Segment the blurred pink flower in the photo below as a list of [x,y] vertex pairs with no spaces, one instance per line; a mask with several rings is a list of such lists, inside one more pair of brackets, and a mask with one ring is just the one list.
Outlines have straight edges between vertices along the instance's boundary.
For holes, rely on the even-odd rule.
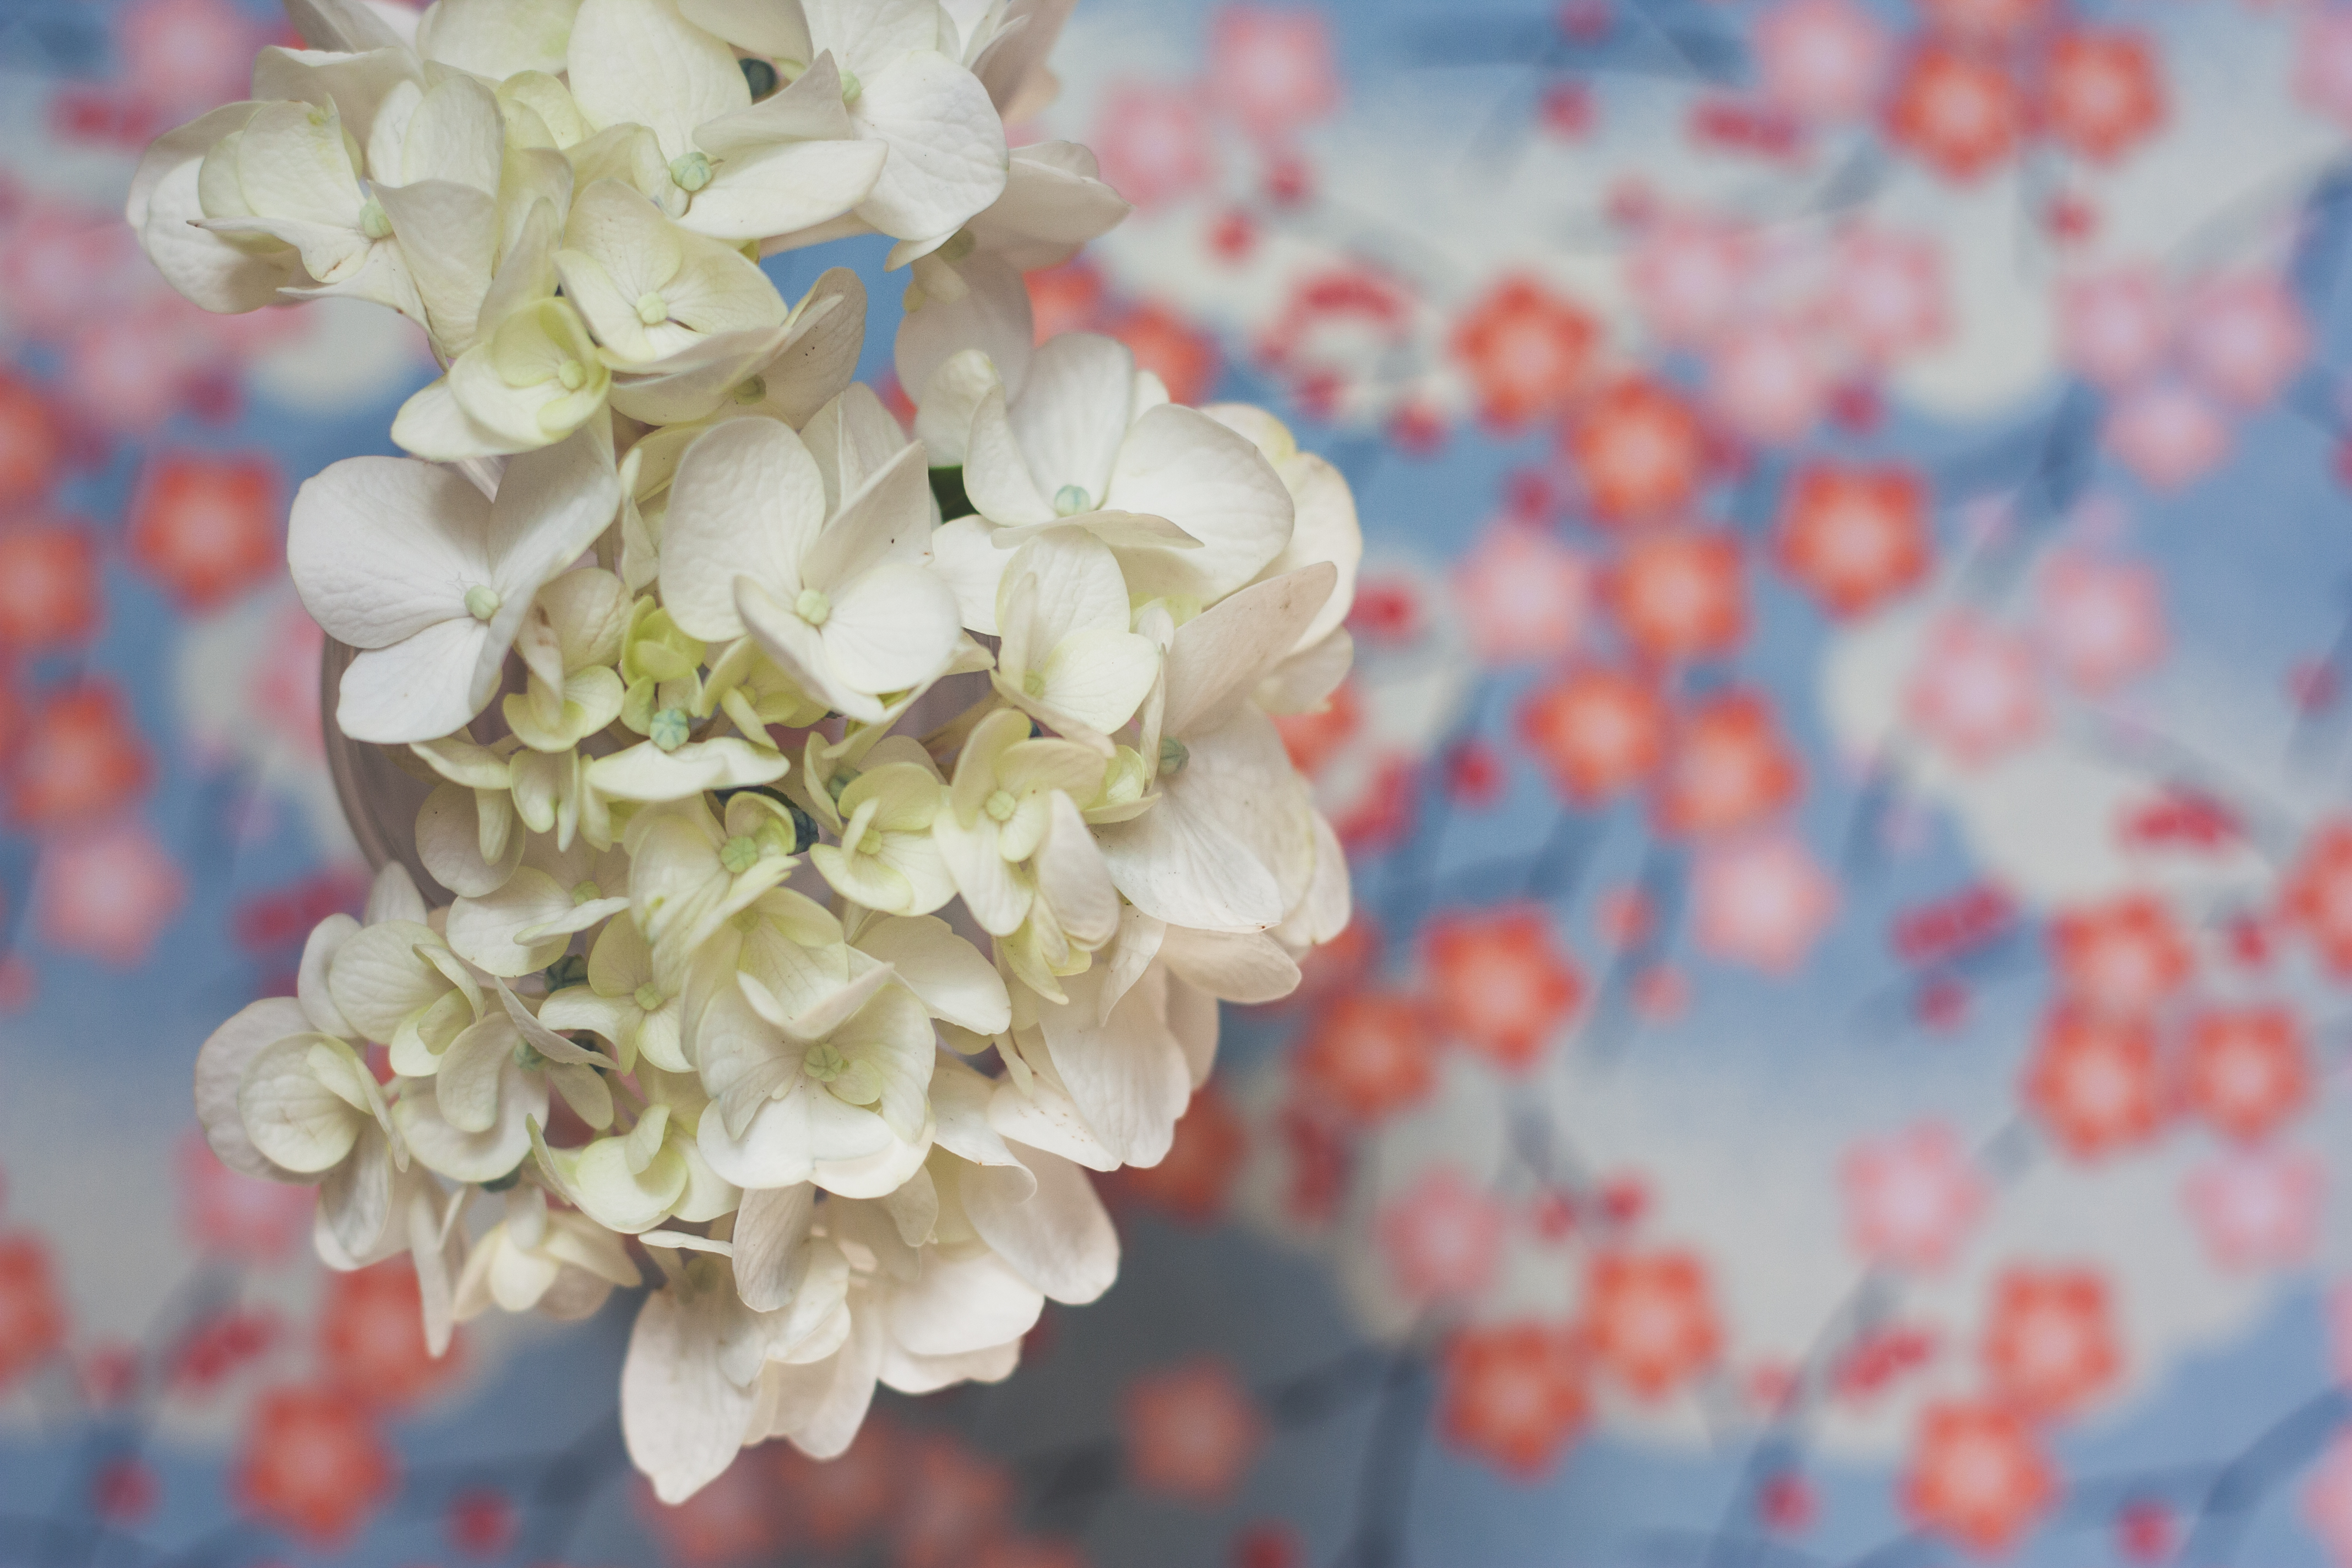
[[1904,695],[1907,718],[1946,752],[1966,766],[1985,763],[2036,737],[2042,727],[2042,705],[2032,651],[2024,638],[1969,610],[1953,610],[1943,615],[1929,630]]
[[1812,343],[1792,325],[1768,321],[1736,329],[1725,338],[1711,360],[1708,385],[1712,405],[1733,431],[1756,442],[1779,446],[1800,439],[1815,426],[1828,399],[1829,386]]
[[1706,342],[1732,321],[1753,263],[1748,246],[1735,227],[1688,216],[1675,216],[1648,226],[1627,267],[1627,281],[1635,305],[1650,330],[1665,342],[1685,345]]
[[2207,282],[2190,296],[2184,310],[2183,347],[2187,365],[2203,389],[2224,401],[2242,407],[2257,407],[2272,400],[2303,365],[2309,348],[2309,335],[2301,309],[2280,279],[2265,275],[2246,275]]
[[1942,341],[1948,330],[1942,253],[1933,240],[1870,231],[1855,231],[1842,238],[1833,256],[1830,305],[1845,333],[1864,356],[1883,363]]
[[2306,13],[2294,46],[2294,90],[2305,104],[2343,125],[2352,129],[2352,11],[2329,7],[2315,7]]
[[2305,1260],[2316,1238],[2324,1194],[2325,1172],[2317,1158],[2301,1151],[2267,1148],[2226,1152],[2191,1173],[2183,1184],[2182,1199],[2215,1264],[2228,1270],[2245,1271],[2294,1266]]
[[2227,458],[2231,443],[2230,428],[2211,403],[2194,390],[2178,382],[2159,381],[2129,392],[2112,408],[2105,431],[2105,445],[2141,480],[2162,490],[2178,488],[2202,477]]
[[1986,1206],[1990,1188],[1949,1125],[1926,1121],[1885,1138],[1861,1141],[1850,1148],[1841,1163],[1839,1180],[1846,1202],[1848,1239],[1855,1251],[1874,1264],[1922,1270],[1937,1269],[1950,1260]]
[[183,1138],[176,1157],[182,1226],[188,1237],[204,1249],[251,1263],[269,1264],[284,1260],[310,1238],[316,1193],[309,1186],[265,1181],[230,1171],[214,1155],[200,1133],[192,1131]]
[[2151,268],[2136,267],[2118,271],[2076,279],[2061,285],[2057,300],[2060,357],[2072,369],[2103,389],[2117,390],[2153,373],[2163,361],[2170,331],[2170,311],[2163,281]]
[[229,0],[138,0],[115,17],[123,86],[164,125],[196,115],[218,104],[247,98],[256,46],[264,41],[259,28]]
[[1223,1360],[1204,1357],[1134,1379],[1123,1399],[1123,1423],[1130,1473],[1139,1489],[1213,1507],[1223,1503],[1247,1471],[1265,1438],[1265,1423],[1250,1394]]
[[1416,1301],[1476,1297],[1492,1281],[1500,1259],[1506,1215],[1500,1205],[1452,1165],[1441,1165],[1418,1177],[1403,1195],[1390,1202],[1381,1212],[1377,1227],[1391,1276],[1404,1297]]
[[1707,851],[1699,858],[1693,891],[1699,949],[1714,957],[1783,974],[1801,966],[1815,942],[1835,917],[1839,887],[1799,840],[1782,834]]
[[1217,103],[1251,136],[1264,142],[1278,142],[1332,113],[1340,101],[1340,86],[1327,19],[1318,10],[1230,4],[1214,15],[1209,44],[1209,89]]
[[2079,689],[2095,696],[2155,666],[2166,649],[2166,631],[2158,574],[2150,566],[2105,562],[2080,552],[2054,553],[2042,563],[2036,581],[2034,601],[2037,639],[2059,672]]
[[2305,1482],[2301,1495],[2303,1517],[2336,1563],[2352,1562],[2352,1433],[2338,1435]]
[[165,847],[144,825],[134,820],[51,845],[42,855],[36,876],[34,904],[37,928],[43,941],[52,947],[87,954],[116,968],[133,968],[144,962],[156,938],[179,911],[186,894],[184,873]]
[[1848,0],[1789,0],[1758,19],[1753,41],[1764,95],[1782,109],[1805,119],[1822,121],[1857,119],[1870,114],[1886,79],[1890,47],[1885,28],[1868,11]]
[[1481,659],[1490,665],[1556,659],[1566,656],[1580,643],[1591,610],[1593,588],[1591,567],[1584,557],[1546,531],[1505,521],[1489,526],[1474,549],[1455,566],[1453,589],[1465,627]]
[[1214,177],[1214,159],[1208,128],[1193,91],[1181,85],[1130,80],[1110,84],[1102,100],[1105,104],[1091,142],[1099,161],[1102,179],[1139,209],[1163,205],[1199,190]]

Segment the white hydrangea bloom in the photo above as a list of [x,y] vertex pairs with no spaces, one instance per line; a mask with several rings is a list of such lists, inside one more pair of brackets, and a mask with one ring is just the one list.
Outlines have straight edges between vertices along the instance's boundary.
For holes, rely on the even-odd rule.
[[495,694],[505,659],[541,589],[602,533],[618,508],[619,492],[606,433],[593,429],[509,464],[495,499],[486,498],[457,472],[411,459],[361,458],[335,464],[300,487],[289,520],[289,564],[306,607],[329,635],[363,651],[345,673],[336,721],[352,738],[389,743],[436,740],[473,719]]
[[[1055,88],[1045,60],[1070,0],[438,0],[421,15],[371,0],[288,0],[309,48],[263,50],[254,94],[159,139],[135,175],[126,213],[165,277],[205,309],[237,311],[329,293],[376,299],[415,320],[446,373],[401,406],[391,435],[416,457],[338,462],[300,489],[288,559],[307,607],[350,650],[334,718],[433,783],[415,817],[413,856],[430,886],[387,868],[364,914],[323,921],[306,947],[296,995],[245,1008],[198,1053],[195,1098],[208,1140],[234,1170],[319,1187],[317,1250],[339,1269],[410,1252],[431,1346],[490,1307],[576,1319],[641,1279],[625,1237],[658,1265],[620,1380],[627,1450],[664,1500],[681,1500],[770,1436],[827,1458],[851,1443],[878,1384],[910,1393],[1008,1375],[1045,1300],[1091,1301],[1117,1277],[1118,1241],[1085,1172],[1160,1161],[1217,1050],[1217,1005],[1279,997],[1349,915],[1346,863],[1268,717],[1314,710],[1344,677],[1359,531],[1346,484],[1263,410],[1179,408],[1120,344],[1078,334],[1034,348],[1024,271],[1059,263],[1127,212],[1083,147],[1003,143]],[[912,269],[898,370],[920,404],[912,435],[853,374],[865,344],[865,284],[836,268],[788,307],[756,257],[870,231],[898,239],[887,265]]]

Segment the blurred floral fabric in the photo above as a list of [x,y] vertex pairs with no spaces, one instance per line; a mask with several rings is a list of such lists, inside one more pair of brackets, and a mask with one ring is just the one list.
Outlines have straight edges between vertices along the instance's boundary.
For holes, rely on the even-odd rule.
[[[1102,1306],[1041,1324],[1011,1383],[886,1408],[836,1465],[765,1448],[684,1509],[664,1510],[626,1472],[610,1399],[629,1302],[583,1326],[480,1321],[429,1359],[405,1263],[334,1277],[310,1261],[308,1195],[226,1173],[194,1134],[188,1073],[210,1021],[289,984],[302,932],[365,888],[320,755],[317,633],[281,567],[291,483],[365,449],[431,366],[402,324],[350,306],[208,318],[152,278],[117,213],[144,141],[242,89],[253,48],[291,32],[242,0],[8,0],[0,20],[0,1562],[66,1568],[793,1563],[928,1568],[1517,1568],[1523,1564],[2352,1564],[2352,8],[2283,0],[1082,1],[1062,47],[1075,89],[1036,128],[1087,139],[1138,216],[1075,265],[1031,277],[1041,329],[1115,334],[1182,398],[1265,401],[1346,469],[1369,537],[1351,680],[1284,733],[1355,858],[1358,923],[1290,1003],[1227,1016],[1225,1058],[1164,1164],[1108,1180],[1129,1262]],[[868,250],[881,345],[897,305]]]

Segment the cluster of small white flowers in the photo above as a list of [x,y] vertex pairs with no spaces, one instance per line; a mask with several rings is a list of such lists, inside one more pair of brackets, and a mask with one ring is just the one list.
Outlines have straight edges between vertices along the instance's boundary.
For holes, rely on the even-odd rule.
[[[396,862],[379,876],[363,921],[331,917],[308,940],[297,995],[247,1007],[203,1047],[195,1099],[213,1148],[237,1171],[319,1187],[317,1248],[337,1268],[413,1254],[433,1347],[488,1306],[576,1317],[657,1265],[621,1379],[628,1449],[666,1500],[687,1497],[768,1436],[829,1457],[851,1441],[878,1382],[909,1392],[1007,1375],[1044,1300],[1089,1301],[1116,1277],[1118,1241],[1084,1171],[1157,1163],[1215,1050],[1218,1000],[1272,1000],[1349,918],[1346,866],[1268,716],[1318,706],[1344,675],[1359,531],[1344,481],[1255,408],[1183,408],[1114,341],[1074,334],[1035,347],[1023,271],[1064,260],[1127,212],[1077,145],[1006,146],[1004,131],[1052,92],[1044,62],[1069,0],[442,0],[421,14],[365,0],[289,0],[308,48],[263,50],[254,96],[162,137],[139,169],[128,216],[172,283],[215,311],[342,294],[385,303],[422,326],[446,373],[402,407],[392,435],[415,458],[339,461],[300,489],[288,552],[304,604],[350,649],[336,721],[436,781],[415,826],[418,859],[452,900],[435,908]],[[911,275],[897,371],[919,406],[913,438],[853,373],[864,341],[864,290],[841,268],[789,305],[755,263],[761,254],[877,232]]]

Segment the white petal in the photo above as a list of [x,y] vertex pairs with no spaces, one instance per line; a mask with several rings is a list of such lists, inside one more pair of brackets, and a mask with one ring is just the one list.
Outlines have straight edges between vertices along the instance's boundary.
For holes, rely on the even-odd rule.
[[812,47],[840,55],[844,67],[866,76],[873,76],[909,51],[936,49],[941,45],[938,13],[926,0],[801,0]]
[[447,924],[447,941],[461,955],[490,974],[511,978],[546,968],[570,945],[568,931],[533,941],[524,939],[522,932],[571,913],[575,907],[572,893],[543,872],[525,866],[494,892],[478,898],[460,898],[451,906]]
[[839,682],[853,690],[877,694],[908,689],[937,677],[946,667],[959,638],[960,618],[952,592],[944,582],[922,567],[893,561],[873,567],[839,590],[820,636],[831,670]]
[[922,405],[917,428],[931,449],[934,465],[954,466],[963,462],[972,416],[986,386],[970,387],[962,396],[939,379],[950,364],[968,354],[993,370],[993,378],[1010,389],[1021,388],[1034,353],[1034,310],[1023,274],[999,257],[976,253],[955,268],[963,291],[953,299],[930,295],[902,318],[894,347],[894,364],[902,384]]
[[890,1294],[886,1321],[892,1339],[908,1352],[920,1356],[959,1355],[1018,1339],[1034,1326],[1043,1306],[1044,1295],[991,1251],[959,1259],[935,1253],[927,1258],[922,1278],[917,1285],[898,1288]]
[[1132,352],[1116,340],[1090,333],[1065,333],[1038,348],[1020,393],[1010,407],[1011,425],[1032,472],[1049,502],[1067,485],[1085,491],[1084,511],[1106,506],[1115,460],[1129,432],[1135,365]]
[[[622,1426],[628,1455],[665,1503],[681,1503],[726,1470],[742,1447],[753,1404],[753,1391],[732,1383],[720,1369],[718,1336],[703,1321],[702,1302],[690,1302],[675,1287],[648,1295],[633,1328],[621,1378]],[[590,6],[615,1],[587,0]]]
[[361,927],[351,916],[338,912],[322,919],[307,937],[298,970],[297,993],[299,1005],[309,1021],[309,1027],[318,1032],[345,1037],[354,1037],[357,1032],[336,1006],[328,987],[328,973],[335,953]]
[[789,772],[789,760],[775,751],[732,736],[686,744],[667,753],[647,742],[589,763],[588,778],[594,788],[613,799],[652,802],[685,798],[713,789],[733,789],[772,783]]
[[814,53],[807,28],[797,5],[779,5],[773,0],[681,0],[681,12],[694,25],[744,49],[770,58],[808,63]]
[[1204,1083],[1213,1070],[1219,1037],[1220,1013],[1216,997],[1171,974],[1167,983],[1168,996],[1165,1015],[1170,1028],[1182,1046],[1194,1089]]
[[673,0],[583,0],[573,23],[567,53],[570,88],[584,117],[598,129],[634,121],[652,128],[667,159],[677,159],[690,151],[695,127],[751,104],[748,86],[731,51],[719,40],[684,19]]
[[878,1373],[881,1383],[898,1392],[912,1394],[927,1394],[966,1382],[1000,1383],[1017,1369],[1023,1341],[1016,1338],[996,1345],[950,1356],[918,1356],[894,1344],[887,1345]]
[[[352,1268],[363,1266],[399,1250],[405,1237],[394,1225],[394,1173],[385,1135],[377,1124],[370,1120],[362,1125],[357,1143],[351,1155],[321,1182],[316,1221],[319,1231],[331,1239]],[[321,1247],[321,1254],[331,1266],[335,1264]]]
[[859,216],[879,231],[899,238],[923,238],[951,232],[995,201],[1004,187],[1006,151],[1003,126],[983,88],[969,71],[934,52],[908,54],[864,83],[852,111],[861,132],[887,142],[891,153],[872,191],[856,209]]
[[399,170],[376,170],[379,190],[386,178],[401,184],[448,182],[465,185],[494,198],[499,190],[504,135],[501,114],[491,88],[467,75],[445,75],[426,90],[406,127]]
[[931,1015],[982,1035],[994,1035],[1010,1025],[1010,1004],[1003,980],[988,960],[941,920],[927,916],[876,920],[857,937],[858,948],[894,968],[898,980],[912,991]]
[[1010,1080],[999,1080],[989,1105],[989,1122],[1004,1139],[1054,1152],[1096,1171],[1117,1170],[1123,1160],[1094,1132],[1066,1091],[1039,1079],[1027,1094]]
[[1120,902],[1108,866],[1072,796],[1056,789],[1049,797],[1049,827],[1034,861],[1039,891],[1053,910],[1057,921],[1075,942],[1090,948],[1108,942],[1118,929]]
[[962,476],[967,497],[979,514],[994,522],[1010,526],[1056,522],[1060,519],[1046,497],[1043,495],[1012,428],[1003,389],[998,387],[982,397],[973,415],[964,458]]
[[1163,733],[1180,736],[1221,723],[1229,705],[1253,689],[1296,646],[1297,637],[1328,599],[1337,575],[1334,566],[1325,562],[1246,588],[1180,627],[1169,649],[1167,698],[1162,721]]
[[885,169],[888,153],[883,143],[863,140],[782,142],[759,153],[731,158],[708,187],[698,193],[679,222],[682,226],[722,240],[743,240],[798,233],[835,220],[866,200]]
[[1213,996],[1244,1004],[1264,1004],[1289,995],[1301,981],[1297,965],[1274,938],[1262,932],[1215,932],[1170,925],[1160,944],[1160,955],[1172,972]]
[[1283,877],[1294,863],[1311,875],[1312,808],[1270,721],[1246,705],[1222,729],[1188,738],[1192,758],[1179,774],[1160,776],[1159,804],[1132,820],[1099,826],[1095,835],[1119,889],[1137,907],[1172,924],[1205,930],[1247,931],[1272,928],[1288,912]]
[[473,696],[476,677],[491,640],[488,627],[469,616],[444,621],[390,647],[361,652],[342,673],[336,717],[339,728],[352,740],[389,744],[433,740],[467,724],[484,707]]
[[1136,421],[1120,450],[1104,506],[1169,519],[1202,542],[1199,551],[1131,551],[1121,557],[1131,592],[1139,597],[1179,594],[1213,601],[1253,580],[1288,544],[1294,527],[1294,501],[1282,481],[1251,442],[1194,410],[1167,405],[1146,412]]
[[480,850],[479,812],[475,790],[445,782],[436,786],[420,809],[416,827],[417,849],[427,871],[446,889],[464,897],[483,897],[501,888],[520,863],[526,839],[521,833],[509,833],[502,855],[496,863],[484,860]]
[[998,636],[995,607],[1002,581],[1013,552],[997,549],[991,541],[995,526],[976,514],[948,521],[931,533],[932,571],[949,585],[955,597],[963,626],[982,636]]
[[933,820],[932,830],[950,871],[975,921],[992,935],[1003,936],[1016,931],[1026,917],[1034,890],[1019,878],[999,850],[999,831],[994,822],[983,820],[969,829],[961,826],[952,809],[943,811]]
[[1101,735],[1117,731],[1137,711],[1160,674],[1160,649],[1148,638],[1122,630],[1087,629],[1076,632],[1049,646],[1052,651],[1028,672],[1041,686],[1034,699],[1040,705]]
[[806,1265],[805,1245],[815,1209],[815,1188],[804,1184],[784,1188],[746,1192],[733,1230],[736,1285],[746,1304],[758,1311],[772,1311],[788,1305],[796,1291]]
[[850,1311],[851,1327],[848,1340],[834,1356],[823,1362],[802,1365],[771,1365],[763,1371],[763,1381],[773,1386],[770,1397],[780,1410],[771,1428],[814,1459],[837,1458],[851,1446],[870,1405],[886,1337],[878,1308],[853,1298]]
[[194,1069],[194,1105],[208,1144],[226,1166],[245,1175],[283,1182],[303,1183],[317,1179],[283,1167],[264,1155],[247,1134],[238,1104],[238,1094],[247,1066],[266,1048],[285,1038],[310,1032],[315,1026],[298,1002],[281,996],[251,1003],[217,1028],[199,1050]]
[[747,576],[789,607],[802,587],[800,561],[824,524],[825,509],[821,474],[798,436],[779,422],[752,419],[726,421],[698,438],[678,463],[662,539],[660,582],[662,599],[681,629],[708,641],[740,637],[746,629],[736,606],[734,584]]
[[1098,1024],[1092,1005],[1100,979],[1091,971],[1065,982],[1071,1001],[1065,1006],[1041,1009],[1041,1022],[1055,1066],[1078,1110],[1105,1146],[1128,1164],[1156,1165],[1171,1147],[1175,1121],[1190,1100],[1191,1081],[1180,1044],[1167,1029],[1150,986],[1138,985]]
[[329,635],[356,648],[378,648],[401,641],[461,612],[467,588],[489,581],[490,563],[484,539],[490,506],[459,473],[414,459],[371,457],[340,460],[303,483],[295,497],[289,521],[288,563],[306,607]]
[[1052,1300],[1075,1306],[1097,1300],[1117,1279],[1120,1249],[1114,1227],[1083,1168],[1055,1154],[1024,1146],[1013,1151],[1034,1174],[1034,1182],[1023,1182],[1012,1171],[982,1168],[965,1173],[961,1189],[965,1211],[981,1237],[1025,1279]]

